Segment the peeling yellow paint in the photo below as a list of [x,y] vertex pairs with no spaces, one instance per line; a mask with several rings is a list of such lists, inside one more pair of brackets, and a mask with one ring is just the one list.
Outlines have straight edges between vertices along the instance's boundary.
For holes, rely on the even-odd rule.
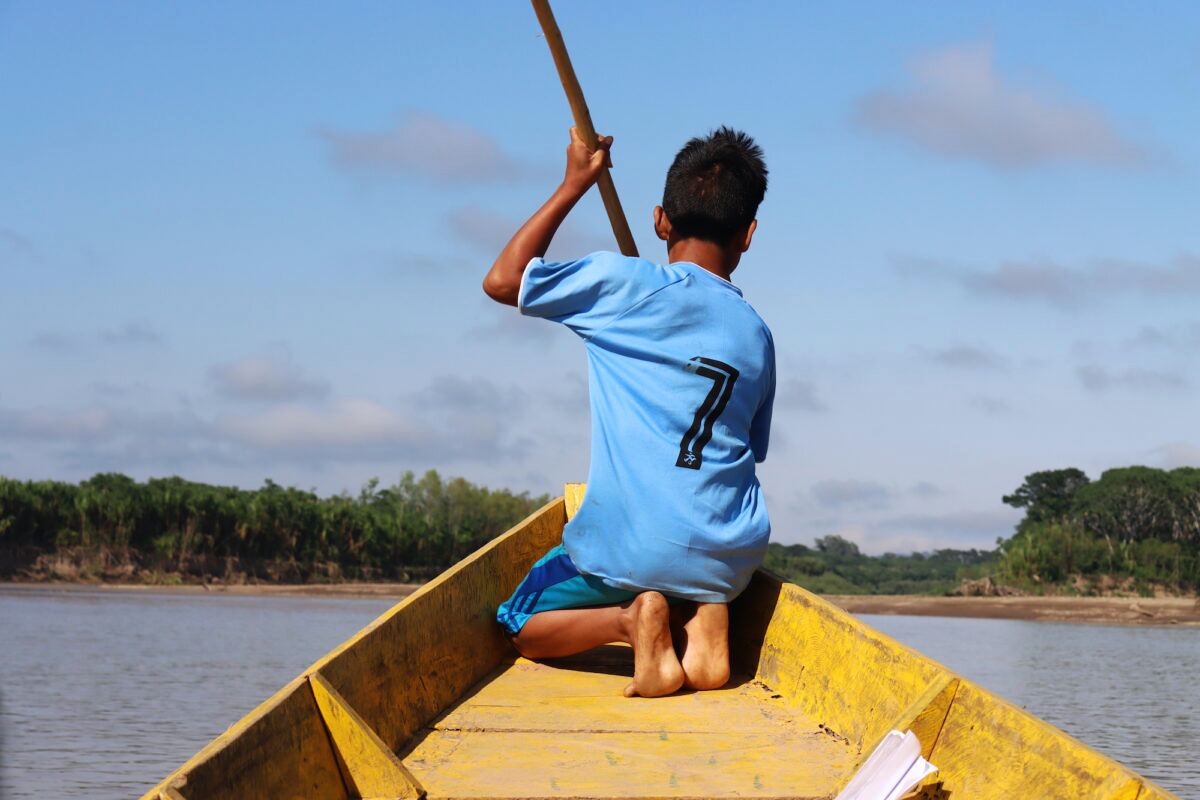
[[563,498],[550,503],[377,619],[251,712],[146,795],[142,800],[207,800],[249,798],[415,798],[423,787],[431,798],[831,797],[887,731],[912,729],[939,772],[917,797],[982,800],[1034,797],[1056,800],[1170,800],[1173,795],[940,665],[883,635],[815,595],[761,571],[731,608],[731,654],[736,678],[723,690],[648,699],[619,696],[632,670],[628,647],[611,645],[574,658],[539,664],[515,656],[493,618],[496,606],[510,593],[534,561],[560,540],[563,526],[582,501],[586,486],[569,483]]
[[400,800],[415,800],[424,794],[422,788],[397,757],[361,719],[318,672],[309,675],[310,686],[338,756],[347,788],[360,798],[388,797]]
[[564,485],[564,493],[565,511],[567,520],[570,520],[578,510],[582,503],[586,490],[586,484],[582,483],[568,483]]

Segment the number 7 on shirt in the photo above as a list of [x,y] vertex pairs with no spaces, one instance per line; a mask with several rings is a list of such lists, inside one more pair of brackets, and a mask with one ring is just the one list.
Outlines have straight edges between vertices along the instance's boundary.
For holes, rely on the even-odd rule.
[[696,356],[690,360],[685,369],[713,381],[713,385],[696,411],[692,423],[682,437],[676,466],[689,469],[700,469],[702,462],[702,450],[711,439],[715,421],[726,409],[739,373],[737,369],[719,360]]

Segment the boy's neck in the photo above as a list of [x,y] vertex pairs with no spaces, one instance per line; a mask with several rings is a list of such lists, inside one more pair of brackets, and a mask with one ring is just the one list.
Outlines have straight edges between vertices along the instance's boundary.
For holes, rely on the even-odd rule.
[[695,238],[677,239],[668,242],[668,257],[671,262],[691,262],[727,281],[738,265],[742,253],[738,249]]

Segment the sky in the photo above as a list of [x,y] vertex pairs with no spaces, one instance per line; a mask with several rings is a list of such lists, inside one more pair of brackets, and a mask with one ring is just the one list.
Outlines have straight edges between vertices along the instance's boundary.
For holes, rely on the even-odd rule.
[[[0,0],[0,474],[13,478],[79,481],[101,471],[256,487],[268,479],[329,495],[431,469],[493,487],[542,494],[587,477],[589,434],[584,346],[571,332],[488,301],[479,284],[499,247],[558,184],[571,116],[531,7],[522,2],[190,3]],[[615,136],[613,177],[643,256],[666,259],[649,223],[670,160],[686,139],[725,124],[749,131],[764,148],[771,178],[753,246],[732,278],[775,333],[779,379],[770,456],[760,468],[776,542],[800,543],[837,533],[871,553],[992,546],[1021,516],[1000,501],[1034,471],[1078,466],[1094,478],[1107,468],[1200,466],[1200,6],[1185,2],[945,3],[557,2],[555,11],[599,131]],[[616,246],[594,191],[570,216],[549,254],[561,260]]]

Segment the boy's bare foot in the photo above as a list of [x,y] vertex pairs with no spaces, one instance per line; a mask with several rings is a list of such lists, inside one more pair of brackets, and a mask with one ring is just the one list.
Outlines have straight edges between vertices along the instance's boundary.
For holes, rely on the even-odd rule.
[[624,689],[624,696],[656,697],[670,694],[680,688],[684,681],[684,671],[674,650],[669,623],[669,607],[663,595],[657,592],[649,591],[638,595],[626,611],[626,621],[630,641],[634,649],[635,665],[633,681]]
[[717,689],[726,684],[730,676],[728,641],[728,630],[729,622],[727,605],[722,603],[699,603],[693,616],[685,623],[686,646],[682,659],[682,666],[685,676],[685,685],[689,688],[699,690]]

